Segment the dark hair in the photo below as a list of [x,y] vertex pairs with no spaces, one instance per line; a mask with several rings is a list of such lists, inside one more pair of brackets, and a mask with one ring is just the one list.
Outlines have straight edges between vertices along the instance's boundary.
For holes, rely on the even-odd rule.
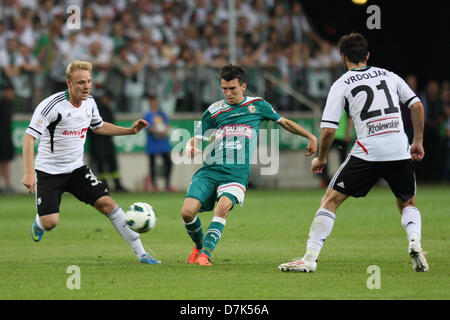
[[223,67],[220,72],[220,79],[224,79],[226,81],[230,81],[234,79],[238,79],[240,85],[241,84],[246,83],[246,74],[245,70],[241,67],[234,65],[230,64]]
[[338,46],[340,51],[350,62],[354,63],[365,62],[368,51],[368,42],[366,38],[362,34],[358,33],[350,33],[350,34],[342,36],[339,41]]

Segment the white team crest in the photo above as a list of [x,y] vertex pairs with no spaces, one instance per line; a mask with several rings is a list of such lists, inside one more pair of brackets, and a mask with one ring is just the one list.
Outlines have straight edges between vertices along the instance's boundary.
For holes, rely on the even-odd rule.
[[86,109],[85,112],[87,117],[90,118],[91,116],[91,114],[89,109]]
[[251,104],[251,105],[248,106],[248,111],[251,113],[255,113],[256,111],[256,107],[255,106]]

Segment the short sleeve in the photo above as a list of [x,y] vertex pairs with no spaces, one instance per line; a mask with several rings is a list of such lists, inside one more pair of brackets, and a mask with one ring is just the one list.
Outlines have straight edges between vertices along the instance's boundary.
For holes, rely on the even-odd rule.
[[281,115],[277,113],[271,104],[264,100],[263,100],[259,103],[261,110],[261,112],[265,120],[269,120],[277,122],[283,117]]
[[39,139],[48,125],[56,119],[56,114],[55,116],[54,108],[50,108],[58,98],[53,99],[47,98],[40,103],[36,108],[34,112],[31,120],[25,132],[30,135],[37,139]]
[[214,120],[208,110],[206,110],[203,114],[201,120],[197,125],[194,130],[194,137],[200,139],[205,140],[209,140],[209,139],[211,135],[210,133],[212,132],[211,129],[215,129],[214,122]]
[[95,130],[93,129],[97,129],[103,126],[103,120],[101,116],[97,105],[94,99],[92,97],[92,116],[90,125],[90,129]]
[[346,99],[344,94],[344,90],[338,85],[335,83],[331,88],[328,95],[325,107],[324,109],[320,126],[322,128],[328,128],[337,129],[346,103]]
[[420,100],[414,92],[403,79],[394,73],[393,74],[393,78],[396,83],[397,87],[397,92],[401,103],[409,107],[414,103]]

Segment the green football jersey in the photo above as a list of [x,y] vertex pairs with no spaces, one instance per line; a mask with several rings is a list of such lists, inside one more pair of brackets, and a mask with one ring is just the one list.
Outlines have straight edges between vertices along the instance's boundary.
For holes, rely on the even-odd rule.
[[266,120],[279,121],[281,117],[273,108],[270,104],[263,99],[258,97],[245,97],[241,103],[233,105],[228,104],[226,99],[218,101],[210,106],[204,113],[200,122],[194,132],[194,137],[210,141],[213,136],[214,140],[206,149],[207,154],[204,162],[203,167],[220,165],[231,170],[239,170],[242,174],[250,172],[250,162],[256,149],[260,123]]

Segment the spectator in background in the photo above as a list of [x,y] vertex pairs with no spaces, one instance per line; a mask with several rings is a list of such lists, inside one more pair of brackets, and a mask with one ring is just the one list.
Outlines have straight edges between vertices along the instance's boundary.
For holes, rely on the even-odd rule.
[[0,16],[0,48],[4,48],[6,47],[7,39],[7,33],[5,28],[5,24],[3,20],[2,21]]
[[149,123],[147,134],[147,142],[146,149],[149,159],[149,164],[150,174],[149,179],[146,183],[146,190],[157,192],[160,190],[157,184],[156,177],[157,177],[156,166],[156,157],[161,156],[164,164],[165,172],[164,170],[165,190],[168,191],[175,191],[173,187],[171,187],[170,182],[172,166],[171,155],[170,153],[171,149],[169,138],[170,126],[168,117],[159,107],[159,103],[155,95],[148,95],[147,97],[150,109],[151,110],[142,117]]
[[143,74],[143,69],[149,61],[150,52],[150,48],[146,45],[141,58],[139,55],[139,44],[137,41],[133,41],[133,43],[124,45],[118,48],[117,53],[113,56],[111,66],[108,75],[108,81],[106,85],[107,89],[113,94],[113,99],[117,105],[113,108],[123,112],[141,112],[141,99],[144,91]]
[[3,180],[3,189],[0,185],[0,193],[14,193],[14,189],[12,187],[10,177],[10,164],[14,156],[14,151],[12,139],[12,118],[14,103],[15,92],[11,83],[6,78],[2,78],[0,89],[2,91],[0,94],[0,180]]
[[88,20],[84,20],[86,21],[83,21],[83,26],[77,38],[77,44],[82,48],[89,48],[90,44],[94,42],[97,38],[97,34],[95,30],[95,26],[97,25],[97,21]]
[[91,92],[94,97],[99,97],[105,94],[104,90],[105,84],[107,80],[107,76],[108,70],[111,64],[111,58],[110,51],[102,50],[102,46],[101,42],[95,41],[89,46],[89,51],[87,55],[87,60],[90,61],[93,66],[92,79],[92,88]]
[[20,107],[18,111],[25,112],[32,112],[33,110],[32,97],[33,99],[33,92],[36,76],[38,76],[42,71],[38,61],[32,53],[31,48],[25,44],[19,44],[19,51],[21,58],[20,72],[17,79],[16,99],[20,99],[19,106]]
[[14,32],[14,37],[21,43],[29,47],[34,47],[35,41],[33,34],[32,27],[32,19],[30,15],[31,11],[25,8],[21,13],[19,18],[15,19],[14,24],[15,25]]
[[445,81],[442,87],[442,91],[441,95],[444,106],[445,127],[444,150],[444,176],[446,182],[450,182],[450,81]]
[[75,60],[85,60],[87,53],[87,47],[80,44],[79,37],[80,33],[76,31],[72,31],[68,36],[68,37],[58,42],[58,49],[63,58],[63,62],[66,66]]
[[111,38],[113,42],[113,51],[117,53],[118,49],[126,44],[125,34],[120,21],[114,21],[112,24]]
[[293,4],[292,9],[290,13],[290,22],[292,25],[293,39],[295,42],[299,42],[304,43],[311,47],[315,43],[319,45],[322,41],[319,35],[314,32],[304,11],[302,6],[300,2],[295,1]]
[[424,135],[424,139],[423,144],[426,154],[418,171],[418,179],[427,182],[439,182],[442,178],[442,160],[441,162],[442,149],[441,126],[444,120],[444,112],[442,100],[441,100],[439,84],[436,80],[430,80],[427,84],[424,92],[420,98],[423,103],[425,116]]
[[2,71],[10,81],[15,90],[18,83],[17,79],[20,73],[21,67],[23,60],[20,54],[17,40],[11,35],[7,39],[7,45],[5,49],[0,48],[0,67]]
[[149,62],[150,54],[150,48],[148,45],[144,46],[140,46],[140,42],[138,40],[132,39],[128,45],[130,49],[127,53],[126,59],[130,66],[126,71],[126,76],[124,86],[124,92],[128,109],[128,111],[135,113],[142,113],[142,100],[145,89],[145,71],[144,69]]
[[[402,119],[404,127],[405,132],[408,138],[408,140],[410,144],[412,143],[413,135],[413,130],[411,118],[411,113],[410,108],[408,108],[405,104],[401,104],[401,109]],[[415,75],[410,74],[405,77],[405,81],[408,85],[416,94],[417,95],[419,95],[418,91],[417,78]]]
[[[91,129],[88,132],[90,151],[92,159],[97,169],[98,177],[105,185],[109,190],[108,178],[112,178],[114,182],[114,191],[121,192],[128,192],[123,186],[121,182],[115,147],[112,136],[101,135],[93,133]],[[112,108],[111,93],[105,92],[97,102],[97,104],[100,115],[104,121],[115,124],[115,117]]]
[[254,0],[252,5],[253,9],[253,14],[255,18],[256,25],[254,27],[254,32],[255,36],[254,41],[260,43],[268,40],[269,34],[270,16],[265,4],[265,0]]
[[191,24],[195,25],[197,28],[202,29],[205,24],[206,24],[208,16],[208,9],[206,0],[196,0],[188,3],[188,7],[186,11],[182,15],[181,20],[182,26],[186,27]]

